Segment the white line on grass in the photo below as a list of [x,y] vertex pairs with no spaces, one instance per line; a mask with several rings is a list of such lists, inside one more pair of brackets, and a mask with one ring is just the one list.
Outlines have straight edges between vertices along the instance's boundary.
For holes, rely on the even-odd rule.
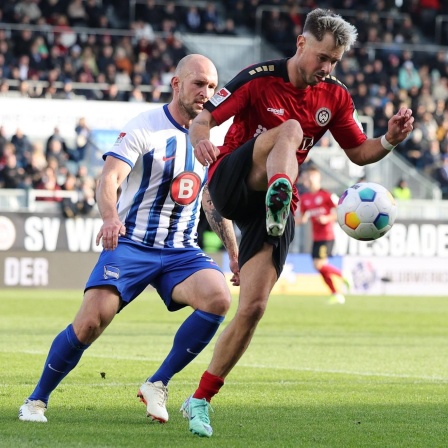
[[[427,381],[448,382],[448,377],[438,376],[417,375],[405,374],[400,374],[384,372],[356,371],[346,370],[328,369],[287,366],[287,367],[257,364],[250,364],[242,362],[237,364],[237,367],[241,367],[257,369],[285,370],[316,373],[348,375],[372,377],[376,377],[397,378],[414,380]],[[160,358],[155,359],[146,357],[136,356],[121,356],[100,354],[89,352],[88,357],[92,358],[107,359],[111,359],[129,361],[160,362]],[[0,353],[19,353],[46,356],[47,352],[29,350],[29,351],[14,352],[4,351],[0,350]],[[196,359],[195,364],[208,365],[208,362],[202,362]]]

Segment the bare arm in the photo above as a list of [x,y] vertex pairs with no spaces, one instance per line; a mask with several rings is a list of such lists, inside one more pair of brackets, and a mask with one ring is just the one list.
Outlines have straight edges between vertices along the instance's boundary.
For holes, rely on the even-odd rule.
[[189,129],[189,134],[191,142],[194,148],[194,154],[198,161],[204,166],[208,166],[209,164],[214,162],[219,154],[219,150],[210,140],[210,129],[217,125],[210,112],[204,109],[192,122]]
[[238,249],[238,247],[235,233],[234,231],[233,222],[221,216],[214,206],[207,186],[205,186],[203,193],[202,206],[208,222],[212,230],[218,235],[225,247],[228,253],[230,261],[230,268],[233,274],[234,274],[231,281],[235,286],[239,285]]
[[101,238],[104,250],[112,250],[116,248],[118,244],[118,235],[124,235],[126,230],[123,224],[119,219],[116,206],[118,198],[118,193],[120,185],[129,173],[131,169],[128,164],[112,156],[107,156],[101,175],[99,179],[96,191],[96,198],[100,214],[103,220],[103,224],[96,238],[96,244],[99,245]]
[[[362,166],[376,162],[380,160],[390,153],[390,151],[384,148],[381,142],[381,138],[366,139],[360,146],[345,150],[348,157],[353,163]],[[388,130],[385,136],[388,143],[395,146],[402,142],[409,134],[413,128],[414,117],[412,115],[412,111],[402,106],[399,111],[392,117],[390,119],[388,123]]]

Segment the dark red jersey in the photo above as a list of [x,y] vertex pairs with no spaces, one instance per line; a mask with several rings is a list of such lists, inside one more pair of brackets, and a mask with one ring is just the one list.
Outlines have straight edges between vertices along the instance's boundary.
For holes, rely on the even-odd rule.
[[[331,76],[314,86],[309,86],[305,89],[297,89],[290,83],[287,71],[287,58],[255,64],[244,69],[213,96],[204,106],[210,112],[218,125],[233,117],[233,123],[226,134],[223,145],[219,147],[221,151],[217,161],[209,169],[209,178],[212,176],[221,158],[251,139],[289,119],[296,119],[303,129],[304,135],[301,147],[297,149],[297,160],[300,165],[306,158],[310,150],[328,129],[342,148],[347,149],[357,147],[367,139],[357,118],[353,101],[346,87],[335,78]],[[296,194],[293,202],[297,203],[298,198]]]
[[302,193],[300,197],[300,212],[303,214],[308,213],[311,221],[312,227],[313,241],[330,241],[335,239],[334,231],[334,221],[325,224],[321,224],[318,219],[321,216],[325,216],[330,214],[331,210],[335,208],[335,203],[334,203],[330,192],[322,189],[314,193],[310,192]]

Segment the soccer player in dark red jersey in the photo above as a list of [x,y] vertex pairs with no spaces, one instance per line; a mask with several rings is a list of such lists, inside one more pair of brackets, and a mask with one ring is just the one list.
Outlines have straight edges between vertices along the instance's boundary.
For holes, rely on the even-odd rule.
[[[299,201],[294,185],[298,175],[299,166],[326,131],[330,131],[352,162],[361,166],[381,160],[412,131],[414,118],[410,109],[403,107],[389,119],[387,133],[380,138],[367,138],[358,119],[352,99],[346,87],[331,74],[336,65],[355,42],[357,35],[357,29],[330,10],[316,9],[307,14],[302,34],[297,37],[295,54],[290,58],[260,62],[244,69],[222,88],[204,105],[204,109],[192,122],[190,134],[196,158],[205,166],[210,165],[208,183],[214,205],[223,216],[234,221],[242,232],[239,247],[240,291],[239,304],[236,314],[217,341],[211,363],[202,377],[198,389],[182,405],[183,415],[189,418],[190,430],[196,431],[198,419],[204,418],[205,435],[212,435],[208,415],[194,413],[195,405],[204,400],[208,403],[222,386],[225,378],[245,352],[264,313],[272,289],[281,273],[294,232],[294,212]],[[210,129],[232,118],[233,122],[226,134],[223,145],[217,148],[210,140]]]
[[300,206],[295,217],[296,224],[305,224],[310,220],[312,228],[312,256],[314,267],[320,274],[332,293],[329,303],[336,304],[345,304],[345,297],[339,289],[339,285],[335,284],[334,277],[338,277],[341,283],[345,283],[348,290],[349,286],[349,280],[343,277],[341,270],[330,264],[328,258],[332,253],[335,241],[334,224],[337,220],[335,195],[321,187],[321,174],[317,167],[312,166],[302,173],[304,185],[308,190],[300,195]]

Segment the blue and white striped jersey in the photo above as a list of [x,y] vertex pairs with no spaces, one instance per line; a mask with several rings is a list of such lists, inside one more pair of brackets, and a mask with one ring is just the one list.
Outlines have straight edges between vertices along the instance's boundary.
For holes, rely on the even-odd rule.
[[197,247],[197,228],[203,188],[206,180],[207,170],[195,159],[187,130],[174,121],[167,105],[162,107],[146,111],[138,115],[126,124],[112,148],[103,157],[111,156],[121,159],[130,165],[132,169],[126,180],[122,184],[122,189],[117,206],[119,216],[126,228],[126,237],[152,247]]

